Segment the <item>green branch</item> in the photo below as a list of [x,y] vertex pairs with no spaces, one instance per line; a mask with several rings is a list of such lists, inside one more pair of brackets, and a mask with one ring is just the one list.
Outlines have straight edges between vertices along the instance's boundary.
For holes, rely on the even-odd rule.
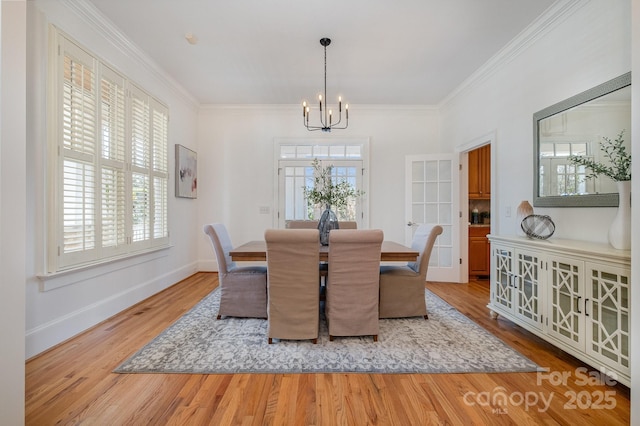
[[605,165],[583,156],[576,156],[572,155],[567,158],[574,164],[584,166],[588,168],[591,172],[585,177],[590,178],[594,178],[598,176],[603,175],[608,177],[615,181],[624,181],[631,180],[631,155],[627,153],[623,138],[624,128],[613,142],[609,137],[603,137],[604,142],[600,144],[600,150],[604,153],[604,157],[609,160],[610,165]]

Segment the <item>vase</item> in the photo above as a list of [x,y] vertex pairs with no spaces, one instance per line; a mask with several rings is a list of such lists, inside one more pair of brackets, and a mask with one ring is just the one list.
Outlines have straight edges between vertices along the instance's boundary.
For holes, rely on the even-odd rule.
[[619,204],[617,213],[613,221],[610,226],[608,236],[610,244],[616,249],[629,250],[631,247],[631,236],[630,232],[631,216],[631,202],[630,198],[631,184],[631,180],[626,181],[616,181],[619,195]]
[[516,234],[522,236],[526,235],[522,228],[522,222],[524,218],[534,213],[533,207],[531,205],[526,199],[518,205],[516,215]]
[[321,244],[325,246],[329,244],[329,232],[333,229],[339,229],[338,220],[336,214],[331,210],[331,206],[327,205],[324,211],[321,216],[318,224],[318,228],[320,236],[320,240]]

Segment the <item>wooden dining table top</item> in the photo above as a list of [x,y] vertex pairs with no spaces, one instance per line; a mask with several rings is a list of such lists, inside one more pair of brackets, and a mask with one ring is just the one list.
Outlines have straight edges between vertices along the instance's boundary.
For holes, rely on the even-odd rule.
[[[231,250],[229,253],[233,261],[266,261],[266,242],[263,240],[258,240],[254,241],[250,241]],[[391,241],[383,241],[381,249],[381,261],[403,261],[412,262],[417,260],[419,252],[402,244]],[[329,246],[324,246],[320,245],[320,261],[328,261],[328,256]]]

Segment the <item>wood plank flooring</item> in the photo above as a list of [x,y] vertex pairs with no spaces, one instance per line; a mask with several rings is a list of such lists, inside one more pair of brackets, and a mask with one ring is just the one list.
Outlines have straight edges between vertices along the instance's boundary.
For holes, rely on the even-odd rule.
[[217,273],[198,273],[106,321],[86,332],[28,361],[26,365],[26,425],[80,424],[101,425],[409,425],[447,424],[458,425],[558,424],[563,425],[629,425],[630,412],[629,389],[621,385],[607,385],[595,380],[585,383],[581,362],[504,319],[490,320],[486,306],[489,296],[488,281],[474,281],[468,284],[427,283],[427,287],[468,316],[539,365],[550,369],[548,373],[438,374],[250,374],[216,375],[160,374],[113,374],[112,370],[182,315],[217,286]]

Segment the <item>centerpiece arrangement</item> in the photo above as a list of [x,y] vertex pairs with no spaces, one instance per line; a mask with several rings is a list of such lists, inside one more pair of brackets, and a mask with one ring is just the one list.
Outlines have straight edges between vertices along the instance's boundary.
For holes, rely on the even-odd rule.
[[320,232],[321,244],[328,245],[328,236],[330,230],[339,228],[337,216],[332,208],[339,210],[347,207],[349,200],[364,194],[364,192],[355,188],[345,177],[333,176],[333,165],[323,167],[317,158],[312,163],[314,170],[313,186],[307,186],[303,187],[304,195],[310,205],[318,206],[324,209],[319,221],[318,228]]
[[600,150],[604,153],[604,158],[609,159],[609,164],[604,164],[584,156],[569,156],[569,161],[574,164],[584,166],[590,171],[586,178],[594,178],[598,176],[603,175],[615,181],[617,185],[619,196],[619,206],[617,214],[612,223],[608,235],[610,244],[615,248],[627,250],[631,248],[630,222],[631,220],[630,200],[631,180],[631,154],[627,152],[624,142],[624,128],[613,141],[607,137],[603,137],[603,141],[600,146]]

